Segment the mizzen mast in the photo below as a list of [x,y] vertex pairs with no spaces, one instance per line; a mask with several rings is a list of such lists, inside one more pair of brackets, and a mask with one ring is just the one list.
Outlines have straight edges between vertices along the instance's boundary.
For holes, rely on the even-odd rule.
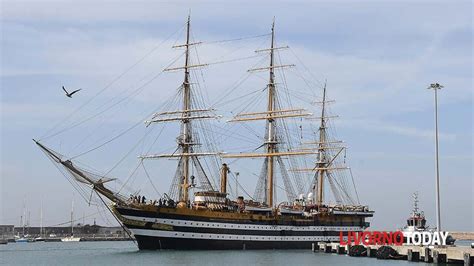
[[317,185],[317,191],[316,196],[317,194],[316,205],[322,205],[324,197],[323,196],[324,190],[323,186],[324,184],[324,180],[325,170],[324,168],[327,168],[325,160],[325,147],[327,146],[326,141],[327,138],[326,133],[325,106],[326,108],[326,83],[323,90],[322,108],[321,115],[321,121],[319,129],[319,140],[318,149],[320,152],[318,155],[318,161],[317,165],[319,169],[317,173],[318,174]]
[[344,198],[345,199],[353,203],[353,200],[349,194],[343,182],[339,182],[336,178],[336,172],[340,170],[346,170],[351,169],[345,165],[345,160],[342,165],[336,161],[347,147],[339,146],[343,141],[334,140],[329,137],[327,130],[328,126],[327,123],[329,119],[336,118],[339,116],[327,116],[327,104],[334,101],[327,100],[326,91],[326,84],[324,84],[322,102],[313,102],[316,104],[321,104],[321,117],[309,117],[308,120],[318,120],[320,123],[318,131],[319,136],[316,142],[304,142],[304,146],[313,145],[315,147],[306,148],[303,150],[317,150],[318,153],[314,168],[295,169],[291,169],[291,171],[302,172],[313,172],[314,174],[313,193],[314,201],[317,206],[325,205],[325,191],[326,181],[328,182],[331,189],[337,202],[342,203]]
[[324,205],[325,179],[328,181],[335,197],[337,202],[342,202],[342,198],[352,200],[347,191],[337,181],[332,174],[334,171],[350,169],[344,165],[342,166],[334,166],[335,161],[346,148],[346,147],[336,145],[342,141],[329,140],[327,132],[327,120],[331,118],[336,118],[339,116],[327,116],[326,104],[329,102],[326,98],[326,82],[323,89],[323,94],[319,131],[319,137],[318,142],[316,142],[318,152],[318,157],[315,168],[312,171],[316,171],[315,176],[316,181],[314,194],[316,197],[315,203],[319,206]]

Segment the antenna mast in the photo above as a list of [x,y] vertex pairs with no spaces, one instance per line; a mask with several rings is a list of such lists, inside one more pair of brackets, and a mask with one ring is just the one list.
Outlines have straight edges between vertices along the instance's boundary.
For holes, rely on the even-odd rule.
[[413,209],[413,215],[416,215],[417,214],[419,209],[418,206],[418,192],[414,192],[416,193],[413,193],[414,202]]

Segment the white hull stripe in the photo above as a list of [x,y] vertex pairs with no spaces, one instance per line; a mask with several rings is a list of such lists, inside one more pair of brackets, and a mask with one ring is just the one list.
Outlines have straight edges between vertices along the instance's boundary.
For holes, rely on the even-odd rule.
[[229,229],[252,230],[259,230],[278,231],[282,230],[301,231],[344,231],[342,232],[351,231],[361,231],[365,229],[357,226],[288,226],[268,225],[246,224],[219,223],[213,222],[208,222],[185,220],[171,219],[167,219],[144,217],[125,215],[122,216],[128,219],[133,220],[157,223],[175,226],[191,227],[198,228],[220,228]]
[[185,232],[167,231],[158,230],[140,229],[132,229],[131,230],[134,235],[141,236],[171,238],[201,239],[210,240],[218,240],[233,241],[237,240],[242,241],[339,241],[339,236],[272,236],[250,235],[238,235],[220,234],[198,233]]

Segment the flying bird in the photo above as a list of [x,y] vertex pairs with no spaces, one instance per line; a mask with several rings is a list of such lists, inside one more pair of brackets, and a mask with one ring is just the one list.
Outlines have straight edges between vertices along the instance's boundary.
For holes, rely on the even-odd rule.
[[62,88],[64,91],[67,97],[72,98],[72,95],[81,90],[82,89],[78,89],[73,91],[69,93],[65,88],[63,85]]

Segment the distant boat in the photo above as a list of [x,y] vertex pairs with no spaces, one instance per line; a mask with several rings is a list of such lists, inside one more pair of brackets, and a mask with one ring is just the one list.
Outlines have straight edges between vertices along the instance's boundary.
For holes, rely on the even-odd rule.
[[40,235],[34,239],[37,242],[44,242],[45,240],[45,238],[43,238],[43,204],[41,200],[40,217]]
[[19,243],[25,243],[29,242],[27,238],[23,237],[19,238],[14,240],[16,241],[14,242]]
[[78,242],[82,239],[79,237],[74,237],[74,201],[72,201],[71,210],[71,234],[70,236],[61,238],[61,242]]
[[20,235],[16,236],[15,237],[15,242],[17,243],[21,243],[34,242],[34,239],[29,236],[29,235],[25,233],[25,227],[29,226],[29,214],[27,220],[27,212],[25,204],[25,199],[23,202],[23,215],[20,216],[20,224],[22,227],[22,233],[20,238]]
[[75,237],[72,235],[67,237],[61,238],[61,242],[77,242],[81,241],[81,238],[79,237]]
[[[436,232],[436,228],[431,228],[426,225],[426,219],[423,211],[420,212],[418,206],[418,192],[413,193],[414,202],[413,209],[412,213],[408,219],[407,218],[407,223],[401,230],[404,236],[404,241],[406,242],[408,237],[413,235],[416,232],[423,232],[432,234]],[[456,240],[450,235],[448,235],[446,241],[446,245],[453,245]]]

